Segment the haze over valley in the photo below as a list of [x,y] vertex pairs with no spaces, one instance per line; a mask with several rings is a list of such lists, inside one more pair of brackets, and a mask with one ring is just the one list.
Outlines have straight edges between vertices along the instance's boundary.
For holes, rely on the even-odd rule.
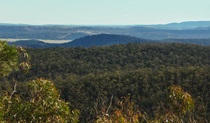
[[[171,41],[171,39],[180,39],[184,40],[191,39],[197,39],[197,42],[191,41],[197,44],[203,44],[203,42],[198,42],[202,39],[206,39],[204,40],[210,39],[210,21],[189,21],[191,22],[173,23],[162,25],[141,25],[107,26],[83,26],[57,25],[24,25],[2,24],[0,26],[0,39],[10,41],[8,42],[21,41],[23,42],[19,43],[10,43],[13,44],[21,44],[25,43],[29,44],[31,43],[26,41],[34,40],[41,41],[45,43],[51,43],[58,44],[63,43],[67,44],[68,43],[77,41],[82,38],[83,38],[83,44],[84,42],[88,43],[88,39],[86,42],[83,37],[87,37],[92,35],[92,36],[101,34],[110,35],[109,37],[100,37],[108,41],[105,44],[101,43],[103,45],[118,44],[116,43],[110,43],[110,39],[112,35],[120,35],[125,37],[128,36],[135,38],[143,39],[148,40],[153,40],[153,42],[160,42],[163,40],[165,40],[161,42],[175,42],[173,41],[182,42],[182,41],[175,40]],[[71,46],[86,46],[80,43],[82,45],[68,45]],[[90,46],[97,46],[97,44],[91,44]],[[45,47],[54,46],[59,46],[57,45],[50,45]],[[100,42],[99,36],[98,38],[96,42]],[[127,42],[133,42],[132,40]],[[205,45],[209,45],[207,42]],[[170,39],[168,41],[165,39]],[[33,44],[34,46],[34,41]]]

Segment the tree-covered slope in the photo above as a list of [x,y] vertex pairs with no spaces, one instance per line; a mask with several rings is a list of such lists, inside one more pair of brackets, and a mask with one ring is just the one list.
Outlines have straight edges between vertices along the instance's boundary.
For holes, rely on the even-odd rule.
[[[65,100],[71,102],[71,107],[79,109],[81,113],[80,118],[80,122],[90,122],[96,120],[98,115],[102,112],[104,107],[108,107],[111,99],[113,96],[112,104],[108,113],[110,113],[118,108],[119,100],[126,95],[130,95],[132,101],[135,105],[135,108],[139,109],[146,115],[148,119],[155,119],[160,113],[168,112],[165,107],[169,106],[167,102],[169,98],[169,87],[173,85],[179,85],[193,97],[195,108],[193,112],[188,112],[182,117],[186,121],[190,121],[187,118],[193,117],[196,121],[201,122],[209,121],[210,111],[210,102],[209,98],[210,94],[210,47],[206,46],[181,44],[171,43],[173,44],[159,43],[154,43],[152,44],[132,44],[85,48],[84,47],[66,48],[57,47],[55,48],[37,49],[29,48],[27,50],[31,57],[31,69],[27,75],[21,75],[14,73],[5,81],[9,81],[11,78],[15,78],[19,81],[25,81],[41,77],[50,79],[54,81],[62,96]],[[20,93],[24,95],[28,95],[23,91],[25,83],[23,85],[19,85],[22,91]],[[7,88],[4,85],[1,85],[2,88]]]
[[39,48],[44,48],[57,46],[54,44],[47,43],[37,40],[19,40],[15,42],[8,42],[9,45],[19,46],[24,47]]
[[106,34],[101,34],[97,35],[94,35],[88,36],[73,40],[72,42],[62,44],[60,45],[65,47],[74,46],[72,47],[81,46],[86,47],[97,46],[107,46],[116,44],[120,44],[135,43],[140,43],[151,42],[150,40],[142,39],[130,36],[122,35]]
[[118,69],[123,69],[123,70],[127,69],[148,68],[160,68],[166,66],[172,66],[176,67],[181,66],[208,66],[210,63],[210,48],[206,46],[193,45],[181,44],[173,44],[156,43],[152,44],[137,44],[117,45],[101,47],[97,47],[85,48],[81,47],[69,48],[62,48],[56,47],[58,48],[38,49],[28,49],[29,54],[31,54],[32,64],[34,65],[31,70],[31,71],[41,75],[50,73],[54,74],[61,73],[73,73],[81,75],[91,73],[96,73],[99,71],[110,71]]

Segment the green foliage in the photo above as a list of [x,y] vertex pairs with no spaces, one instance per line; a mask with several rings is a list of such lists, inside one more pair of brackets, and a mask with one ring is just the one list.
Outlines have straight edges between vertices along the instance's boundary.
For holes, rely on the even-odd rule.
[[[69,105],[65,101],[61,100],[59,95],[54,85],[51,81],[42,79],[36,79],[28,84],[28,96],[23,98],[23,95],[17,93],[17,82],[14,83],[14,89],[10,95],[7,91],[4,95],[1,95],[0,102],[0,122],[5,123],[30,123],[44,123],[42,122],[49,123],[67,123],[69,122],[74,123],[78,122],[79,112],[78,110],[69,110]],[[4,42],[0,42],[0,77],[3,77],[11,73],[15,68],[19,67],[20,72],[22,73],[29,70],[30,66],[28,63],[29,58],[27,52],[23,48],[19,47],[15,48],[16,47],[9,46]],[[18,63],[20,63],[19,65],[18,67]]]
[[144,113],[143,115],[139,110],[138,110],[134,108],[134,106],[135,104],[131,101],[130,96],[125,96],[127,97],[124,97],[119,101],[117,105],[119,107],[110,114],[106,114],[99,117],[98,118],[96,121],[96,123],[139,123],[141,121],[142,123],[145,119]]
[[[59,48],[37,49],[27,49],[27,50],[31,56],[31,61],[32,67],[29,71],[29,73],[19,76],[21,74],[14,73],[4,81],[10,81],[10,78],[14,78],[20,81],[27,82],[36,78],[44,77],[54,81],[61,95],[66,101],[71,102],[69,106],[80,110],[80,122],[90,122],[96,120],[97,113],[94,112],[95,102],[98,100],[108,100],[113,94],[113,105],[111,106],[109,114],[111,115],[116,109],[120,109],[116,102],[129,93],[132,101],[143,112],[147,115],[148,119],[153,119],[167,116],[168,117],[180,119],[180,115],[174,111],[179,111],[185,118],[181,117],[186,123],[194,118],[197,122],[210,121],[210,93],[209,89],[210,85],[210,47],[194,45],[178,44],[130,44],[126,45],[118,45],[107,47],[99,47],[83,48],[79,47],[73,48]],[[188,105],[181,97],[179,101],[170,101],[169,97],[170,94],[169,87],[173,85],[180,85],[184,90],[190,94],[194,101],[194,108],[192,113],[190,109],[193,105]],[[19,89],[18,94],[23,94],[22,99],[26,100],[29,96],[24,87],[26,83],[19,83]],[[183,105],[184,107],[175,107],[179,104]],[[171,102],[174,106],[167,104]],[[186,92],[179,91],[181,92],[181,94]],[[188,109],[184,106],[189,106]],[[3,89],[4,85],[1,86]]]
[[21,47],[18,47],[16,48],[19,54],[18,58],[19,60],[19,70],[21,70],[21,72],[28,72],[28,71],[31,67],[30,63],[29,65],[30,61],[30,58],[26,50]]
[[17,68],[18,58],[18,53],[16,49],[15,48],[15,47],[8,46],[6,42],[2,41],[0,41],[0,78],[1,78],[10,74],[13,70]]
[[[204,116],[208,116],[207,112],[205,113],[203,109],[198,107],[203,107],[202,101],[196,101],[200,98],[204,99],[206,104],[209,104],[210,100],[209,99],[210,93],[208,89],[209,85],[210,78],[210,74],[205,74],[210,71],[210,68],[196,67],[180,67],[176,68],[172,67],[167,67],[156,70],[152,69],[142,69],[127,71],[120,71],[98,74],[89,74],[84,76],[72,75],[60,77],[56,77],[55,81],[62,82],[60,88],[62,95],[67,101],[71,101],[71,104],[79,109],[83,118],[93,117],[96,115],[89,112],[93,112],[91,108],[95,105],[94,101],[98,99],[102,99],[106,100],[110,98],[110,94],[114,96],[112,109],[117,107],[115,102],[125,95],[130,94],[133,103],[134,103],[141,109],[148,114],[149,119],[153,118],[157,115],[156,109],[161,106],[159,102],[167,103],[170,94],[169,87],[172,85],[180,85],[184,90],[190,94],[194,101],[194,115],[196,120],[200,117],[204,117],[200,114],[202,111]],[[163,107],[170,108],[167,106],[163,105]],[[162,109],[158,111],[165,110],[166,109]]]
[[116,45],[108,47],[98,47],[84,48],[80,47],[72,48],[59,48],[37,49],[27,49],[32,58],[31,63],[33,65],[30,72],[30,76],[36,76],[49,78],[50,77],[54,78],[58,74],[69,74],[67,73],[82,75],[108,72],[112,71],[121,70],[133,70],[141,68],[150,68],[155,69],[167,67],[205,66],[210,64],[210,48],[208,47],[194,45],[172,44],[129,44],[127,45]]
[[0,72],[0,79],[8,75],[12,72],[16,70],[21,70],[28,71],[30,67],[29,62],[29,57],[26,51],[21,47],[15,47],[7,45],[7,43],[3,41],[0,41]]
[[161,122],[159,123],[166,122],[172,123],[175,122],[185,122],[183,121],[192,122],[196,122],[194,118],[191,114],[193,113],[194,107],[194,102],[191,96],[191,95],[186,92],[184,92],[182,88],[179,86],[178,86],[173,85],[169,87],[168,101],[165,103],[168,105],[162,106],[159,110],[156,115],[155,120],[152,121],[155,122]]
[[74,123],[78,122],[78,117],[79,113],[78,110],[74,110],[70,111],[69,108],[68,103],[60,99],[59,95],[57,91],[52,82],[47,80],[42,79],[38,79],[29,83],[29,92],[30,94],[27,100],[20,98],[20,96],[16,95],[13,98],[9,95],[5,95],[2,100],[1,105],[1,111],[2,121],[7,122],[24,122],[26,123],[30,122],[35,123],[44,123],[42,122],[49,123],[65,123],[69,122]]
[[187,111],[192,111],[194,108],[194,102],[191,96],[191,95],[186,92],[184,92],[180,86],[171,86],[169,90],[170,90],[169,95],[170,93],[169,97],[169,101],[171,105],[171,108],[175,114],[180,115],[186,114]]

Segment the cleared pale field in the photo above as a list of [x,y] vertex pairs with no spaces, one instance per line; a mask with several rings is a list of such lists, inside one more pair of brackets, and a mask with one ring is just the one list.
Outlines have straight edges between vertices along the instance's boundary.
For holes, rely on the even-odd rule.
[[[42,41],[48,43],[64,43],[72,41],[70,40],[50,40],[38,39],[34,39],[37,40]],[[4,38],[0,38],[1,41],[16,42],[14,41],[23,40],[32,40],[30,39],[18,39],[6,38],[8,39]]]

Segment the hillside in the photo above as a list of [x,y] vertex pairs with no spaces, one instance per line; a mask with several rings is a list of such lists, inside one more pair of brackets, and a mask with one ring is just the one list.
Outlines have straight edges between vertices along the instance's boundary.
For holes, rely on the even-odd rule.
[[[34,49],[28,49],[29,54],[31,54],[32,58],[32,64],[37,64],[33,67],[43,67],[42,69],[36,72],[42,75],[47,74],[46,71],[55,72],[58,70],[60,73],[69,73],[69,72],[77,74],[87,74],[92,72],[95,73],[99,70],[102,71],[107,70],[105,71],[110,71],[118,69],[122,69],[123,70],[127,69],[150,68],[155,68],[162,67],[162,65],[167,66],[179,67],[180,66],[197,66],[210,65],[210,48],[207,46],[202,46],[190,44],[178,44],[174,43],[168,44],[164,43],[142,44],[137,44],[133,44],[121,45],[117,45],[101,47],[95,47],[87,48],[83,47],[67,48],[58,47],[54,48]],[[41,66],[46,65],[48,66]]]
[[[27,95],[27,90],[25,90],[25,81],[40,77],[49,79],[53,81],[61,93],[62,98],[71,103],[71,107],[81,110],[81,121],[88,122],[96,119],[97,113],[94,107],[96,104],[100,104],[104,101],[109,100],[113,95],[113,102],[110,111],[111,112],[118,107],[118,102],[125,96],[130,95],[131,99],[135,105],[136,108],[144,112],[151,119],[157,116],[157,112],[165,111],[167,109],[158,109],[162,106],[167,103],[168,95],[168,87],[172,85],[179,85],[192,96],[195,103],[195,107],[193,114],[196,121],[201,122],[206,118],[209,122],[210,109],[210,101],[209,99],[210,93],[209,89],[210,85],[210,47],[188,44],[179,44],[173,43],[169,44],[163,43],[156,43],[151,44],[132,44],[85,48],[84,47],[66,48],[61,47],[40,49],[28,48],[27,50],[31,57],[31,61],[32,67],[26,75],[13,72],[5,81],[10,81],[11,78],[15,78],[23,83],[19,85],[20,94]],[[8,83],[7,85],[1,84],[2,90],[9,87]],[[110,104],[104,103],[99,109]],[[188,114],[182,118],[186,120],[189,115]]]
[[24,47],[39,48],[43,48],[52,47],[56,46],[56,44],[52,44],[43,42],[38,40],[18,40],[20,41],[12,42],[8,42],[9,45],[21,46]]
[[107,34],[101,34],[97,35],[93,35],[87,36],[77,39],[74,40],[67,43],[55,44],[49,43],[45,43],[41,41],[37,40],[22,40],[14,42],[9,42],[10,45],[23,46],[23,47],[40,48],[57,47],[76,47],[80,46],[84,47],[101,46],[108,46],[116,44],[120,44],[135,43],[147,43],[152,41],[150,40],[142,39],[130,36],[121,35]]
[[20,25],[4,24],[0,25],[0,38],[26,39],[38,39],[59,40],[73,40],[86,36],[90,35],[103,34],[110,34],[125,35],[132,36],[140,38],[149,39],[153,39],[155,40],[173,38],[179,39],[198,38],[196,39],[210,38],[210,34],[209,23],[208,21],[201,22],[199,21],[197,22],[189,22],[177,23],[161,25],[142,25],[108,26],[83,26],[61,25]]
[[79,46],[84,47],[103,46],[109,46],[117,44],[121,44],[136,43],[156,43],[160,42],[169,43],[181,43],[192,44],[196,44],[200,45],[209,46],[210,44],[210,38],[208,39],[171,39],[155,40],[143,39],[135,37],[123,35],[107,34],[99,34],[97,35],[93,35],[87,36],[80,38],[74,40],[67,43],[56,44],[46,43],[43,42],[38,40],[28,40],[12,42],[9,42],[10,45],[23,46],[23,47],[40,48],[59,47],[77,47]]
[[142,39],[134,37],[122,35],[106,34],[100,34],[98,35],[93,35],[80,38],[72,41],[72,42],[61,44],[60,46],[68,47],[71,46],[75,46],[73,47],[78,46],[88,47],[95,46],[107,46],[116,44],[120,44],[135,43],[140,43],[151,42],[150,40]]

